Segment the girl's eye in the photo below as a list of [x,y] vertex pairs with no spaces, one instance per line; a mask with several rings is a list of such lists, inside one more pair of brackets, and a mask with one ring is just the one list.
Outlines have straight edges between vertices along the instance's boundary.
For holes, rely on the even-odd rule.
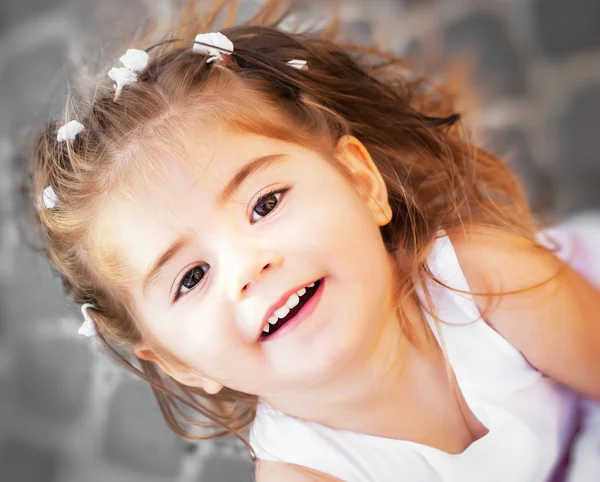
[[251,222],[254,223],[265,217],[273,211],[277,207],[281,200],[283,196],[289,189],[289,188],[279,190],[267,193],[261,196],[253,207],[251,215]]
[[208,264],[201,264],[194,267],[187,271],[179,283],[175,297],[175,301],[195,288],[202,280],[210,268]]

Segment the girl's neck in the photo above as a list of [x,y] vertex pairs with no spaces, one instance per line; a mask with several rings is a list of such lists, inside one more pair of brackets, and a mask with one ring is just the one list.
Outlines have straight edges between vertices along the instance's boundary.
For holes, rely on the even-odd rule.
[[399,319],[392,320],[388,323],[372,356],[359,370],[354,371],[322,388],[287,398],[265,400],[270,404],[289,415],[317,422],[327,426],[391,438],[420,439],[419,434],[427,425],[426,418],[439,425],[440,420],[448,419],[449,401],[454,400],[451,384],[437,343],[433,343],[427,324],[418,306],[414,303],[406,308],[407,320],[415,329],[414,337],[425,342],[416,347],[404,336]]

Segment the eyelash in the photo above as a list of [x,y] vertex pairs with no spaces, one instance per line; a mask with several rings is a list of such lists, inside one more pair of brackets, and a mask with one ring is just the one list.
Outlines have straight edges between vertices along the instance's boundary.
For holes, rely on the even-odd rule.
[[[181,279],[178,283],[173,302],[175,302],[195,289],[204,279],[210,269],[209,265],[205,263],[194,266],[184,273]],[[262,219],[268,216],[278,208],[284,195],[291,189],[290,185],[282,188],[271,189],[260,196],[258,200],[254,204],[250,213],[250,218],[258,205],[270,197],[277,194],[281,194],[281,198],[278,198],[277,203],[270,212],[260,218]],[[202,268],[204,272],[201,278],[195,286],[191,288],[187,288],[187,292],[181,292],[184,287],[184,283],[190,273],[191,274],[196,268]],[[204,265],[207,268],[204,270]],[[253,224],[257,222],[256,220]]]

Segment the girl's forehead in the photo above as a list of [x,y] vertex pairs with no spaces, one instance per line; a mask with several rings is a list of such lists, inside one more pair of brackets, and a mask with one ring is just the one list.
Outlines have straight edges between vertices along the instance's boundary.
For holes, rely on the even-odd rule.
[[300,171],[306,171],[306,161],[308,157],[319,157],[317,153],[299,145],[254,134],[241,134],[218,132],[213,135],[193,136],[183,139],[177,148],[169,152],[163,151],[155,155],[153,162],[146,163],[129,180],[124,182],[122,192],[115,192],[115,199],[138,205],[153,212],[160,211],[164,205],[179,205],[179,201],[184,199],[205,200],[218,206],[224,204],[252,176],[271,172],[282,173],[281,168],[286,171],[286,176],[300,175]]
[[268,155],[288,153],[298,150],[298,146],[276,139],[250,133],[240,133],[223,130],[216,130],[200,133],[192,131],[180,137],[177,142],[157,150],[153,157],[154,172],[160,180],[160,175],[172,172],[185,170],[194,174],[195,178],[207,175],[224,182],[244,165],[259,157]]
[[143,140],[116,163],[113,178],[108,182],[109,201],[155,197],[159,194],[173,194],[174,190],[185,191],[195,184],[202,184],[206,189],[213,184],[224,185],[244,164],[249,162],[254,158],[277,152],[288,151],[292,146],[285,142],[254,134],[229,132],[224,130],[202,130],[191,127],[184,132],[178,130],[177,137]]
[[94,251],[99,264],[106,265],[107,259],[127,259],[127,265],[143,263],[143,259],[136,263],[134,258],[144,255],[141,248],[150,240],[183,232],[192,225],[198,216],[209,217],[216,212],[216,204],[219,198],[249,165],[264,159],[263,169],[274,167],[281,158],[297,157],[304,151],[301,147],[274,139],[251,134],[216,133],[212,135],[191,136],[170,152],[155,152],[151,158],[143,159],[138,169],[130,171],[113,189],[108,201],[99,212],[93,227]]

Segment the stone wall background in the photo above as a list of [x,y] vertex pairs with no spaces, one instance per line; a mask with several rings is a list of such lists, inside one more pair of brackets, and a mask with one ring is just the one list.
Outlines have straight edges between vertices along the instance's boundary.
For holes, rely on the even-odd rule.
[[[79,318],[77,310],[63,300],[61,290],[48,267],[27,245],[22,228],[28,222],[19,191],[25,161],[20,153],[31,133],[31,126],[59,112],[70,76],[69,61],[86,55],[101,58],[105,47],[139,22],[140,14],[150,7],[167,12],[171,5],[165,0],[3,0],[0,6],[0,456],[0,479],[13,482],[131,482],[252,481],[252,469],[242,446],[232,440],[192,444],[179,439],[165,427],[148,387],[121,371],[76,334]],[[600,163],[597,158],[600,148],[600,3],[596,0],[390,0],[371,1],[342,0],[342,12],[349,37],[361,43],[374,39],[400,52],[417,55],[430,38],[439,36],[449,53],[467,51],[474,59],[483,101],[478,122],[488,136],[487,145],[502,153],[514,153],[514,166],[522,177],[534,206],[560,217],[600,207]],[[99,34],[105,42],[86,50],[81,40]],[[248,0],[242,5],[242,15],[256,7]],[[320,18],[314,5],[307,10],[314,18]]]

